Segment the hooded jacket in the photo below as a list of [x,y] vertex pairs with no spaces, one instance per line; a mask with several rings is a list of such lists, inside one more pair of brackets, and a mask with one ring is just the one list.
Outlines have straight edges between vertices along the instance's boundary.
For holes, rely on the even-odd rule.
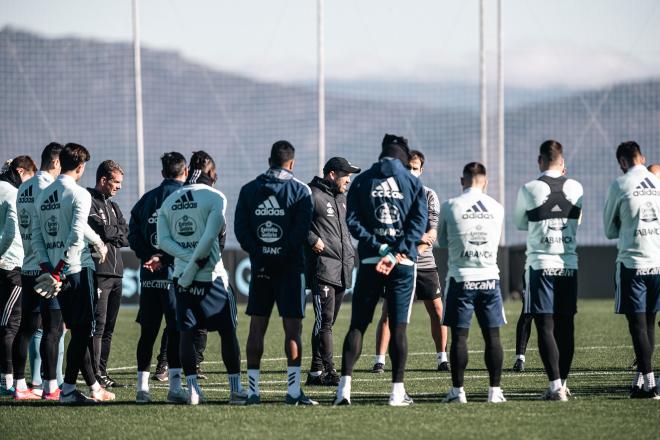
[[157,228],[158,210],[161,206],[163,201],[171,194],[182,187],[183,182],[173,179],[164,179],[159,186],[145,193],[134,206],[131,211],[129,226],[128,240],[131,248],[139,259],[143,263],[156,254],[164,255],[161,259],[165,267],[163,271],[153,273],[145,269],[140,272],[141,279],[152,279],[171,278],[171,271],[174,261],[173,257],[156,248],[157,240]]
[[347,226],[353,237],[359,241],[358,249],[359,257],[363,263],[376,263],[382,254],[383,245],[388,245],[388,252],[405,254],[410,260],[415,261],[417,254],[417,245],[426,230],[428,219],[428,212],[426,196],[422,183],[405,168],[400,160],[385,157],[357,176],[351,185],[347,198]]
[[96,266],[96,275],[108,277],[123,277],[123,261],[119,248],[128,246],[128,226],[118,205],[100,192],[93,188],[87,188],[92,197],[92,204],[89,215],[88,222],[91,228],[101,237],[102,241],[106,244],[108,251],[105,261],[102,263],[95,262]]
[[236,237],[242,247],[250,256],[252,265],[269,266],[304,270],[304,254],[303,247],[307,240],[313,213],[313,205],[310,187],[295,178],[290,171],[280,168],[270,168],[270,169],[242,187],[237,202],[234,225]]
[[[310,230],[307,237],[306,257],[309,279],[315,278],[321,282],[342,288],[346,288],[352,286],[352,273],[354,265],[354,251],[346,221],[346,195],[339,192],[335,184],[320,177],[316,177],[309,183],[314,203],[314,212]],[[311,249],[319,238],[324,242],[324,249],[319,255]]]

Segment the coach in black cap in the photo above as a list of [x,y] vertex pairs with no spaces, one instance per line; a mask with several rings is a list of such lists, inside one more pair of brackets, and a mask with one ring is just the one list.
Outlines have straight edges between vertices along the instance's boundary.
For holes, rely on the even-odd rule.
[[312,292],[314,310],[316,319],[312,334],[312,362],[306,385],[316,385],[337,386],[339,378],[333,363],[332,327],[337,316],[346,289],[352,286],[352,273],[354,266],[354,250],[346,223],[346,193],[352,174],[358,173],[362,170],[341,157],[332,157],[323,168],[323,177],[314,177],[310,184],[315,207],[313,219],[306,246],[307,286]]

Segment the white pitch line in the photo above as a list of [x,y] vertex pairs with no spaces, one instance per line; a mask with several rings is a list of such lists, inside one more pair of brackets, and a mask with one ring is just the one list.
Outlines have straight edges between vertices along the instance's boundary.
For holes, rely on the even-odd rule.
[[[582,350],[594,350],[617,349],[632,349],[633,345],[620,345],[618,346],[597,346],[575,347],[575,351]],[[122,367],[115,367],[106,369],[109,371],[116,371],[133,370],[137,369],[137,366],[126,366]],[[285,357],[269,358],[262,359],[262,362],[278,362],[287,360],[286,356]],[[436,355],[436,352],[414,352],[407,355],[410,356],[421,356]],[[467,353],[474,354],[484,353],[484,350],[469,350]],[[221,364],[221,361],[204,361],[204,364]],[[530,347],[526,350],[537,352],[539,349]],[[503,352],[515,352],[515,349],[504,349]],[[312,359],[312,356],[305,356],[301,359],[306,360]],[[366,354],[362,356],[373,356],[373,354]],[[247,362],[244,358],[240,363],[245,363]],[[660,348],[660,345],[655,345],[655,348]]]
[[[571,373],[569,378],[587,376],[611,376],[628,375],[633,374],[629,371],[618,371],[614,372],[606,371],[596,371],[592,372],[579,372]],[[501,378],[539,377],[547,377],[543,371],[538,373],[527,373],[503,374]],[[442,377],[406,377],[404,382],[411,382],[435,380],[439,379],[444,380],[450,380],[450,376]],[[389,376],[380,378],[361,378],[353,379],[352,382],[370,383],[377,382],[389,383]],[[264,381],[259,381],[260,385],[276,385],[287,384],[287,380],[268,380]],[[207,390],[206,386],[216,387],[219,386],[228,386],[228,382],[209,382],[207,383],[202,383],[204,391]],[[480,375],[466,375],[464,379],[486,379],[490,377],[486,374]],[[151,388],[160,389],[167,389],[169,385],[152,385]],[[217,389],[228,391],[228,388]]]

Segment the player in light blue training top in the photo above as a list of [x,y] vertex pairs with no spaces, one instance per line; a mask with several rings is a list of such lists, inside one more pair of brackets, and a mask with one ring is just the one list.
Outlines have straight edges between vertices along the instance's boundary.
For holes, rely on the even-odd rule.
[[441,204],[438,236],[439,246],[448,248],[448,271],[446,285],[446,301],[443,321],[451,330],[450,360],[451,364],[452,387],[444,399],[443,403],[467,403],[464,387],[464,374],[468,361],[467,341],[473,313],[476,314],[485,342],[485,361],[490,377],[487,401],[493,403],[507,402],[500,387],[503,357],[499,328],[506,323],[504,316],[497,261],[497,256],[504,216],[504,209],[499,203],[484,192],[487,186],[486,168],[481,164],[473,161],[464,167],[461,182],[463,189],[462,194]]
[[607,238],[618,239],[615,304],[616,313],[626,315],[637,361],[637,373],[633,381],[630,397],[660,399],[652,369],[656,313],[660,310],[660,180],[644,166],[645,160],[637,143],[631,141],[620,144],[616,152],[617,160],[624,174],[616,179],[609,188],[604,210],[604,227]]

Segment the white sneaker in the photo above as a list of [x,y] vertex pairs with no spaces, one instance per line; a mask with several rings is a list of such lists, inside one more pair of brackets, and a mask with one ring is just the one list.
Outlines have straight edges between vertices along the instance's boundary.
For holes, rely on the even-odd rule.
[[553,393],[549,387],[546,391],[541,395],[541,400],[554,401],[568,401],[568,398],[565,387],[563,387]]
[[95,400],[99,402],[110,401],[114,401],[115,399],[115,394],[103,388],[98,389],[100,390],[95,391],[91,390],[90,397]]
[[141,404],[145,404],[153,402],[150,394],[149,391],[137,391],[136,398],[136,403]]
[[177,404],[187,404],[189,399],[189,395],[187,391],[182,388],[179,388],[175,390],[169,390],[167,397],[167,402]]
[[507,402],[507,401],[504,396],[502,390],[501,390],[496,391],[491,393],[489,390],[489,393],[487,401],[489,403],[502,403]]
[[242,389],[241,391],[235,392],[230,392],[229,403],[231,405],[246,405],[248,396],[246,390]]
[[442,401],[442,403],[467,403],[467,400],[466,395],[464,391],[457,391],[453,386]]
[[197,389],[194,393],[190,389],[188,401],[187,403],[191,405],[197,405],[201,404],[206,403],[206,400],[204,395],[200,389]]
[[413,405],[413,400],[405,392],[403,396],[395,396],[391,393],[389,400],[389,406],[400,407]]

